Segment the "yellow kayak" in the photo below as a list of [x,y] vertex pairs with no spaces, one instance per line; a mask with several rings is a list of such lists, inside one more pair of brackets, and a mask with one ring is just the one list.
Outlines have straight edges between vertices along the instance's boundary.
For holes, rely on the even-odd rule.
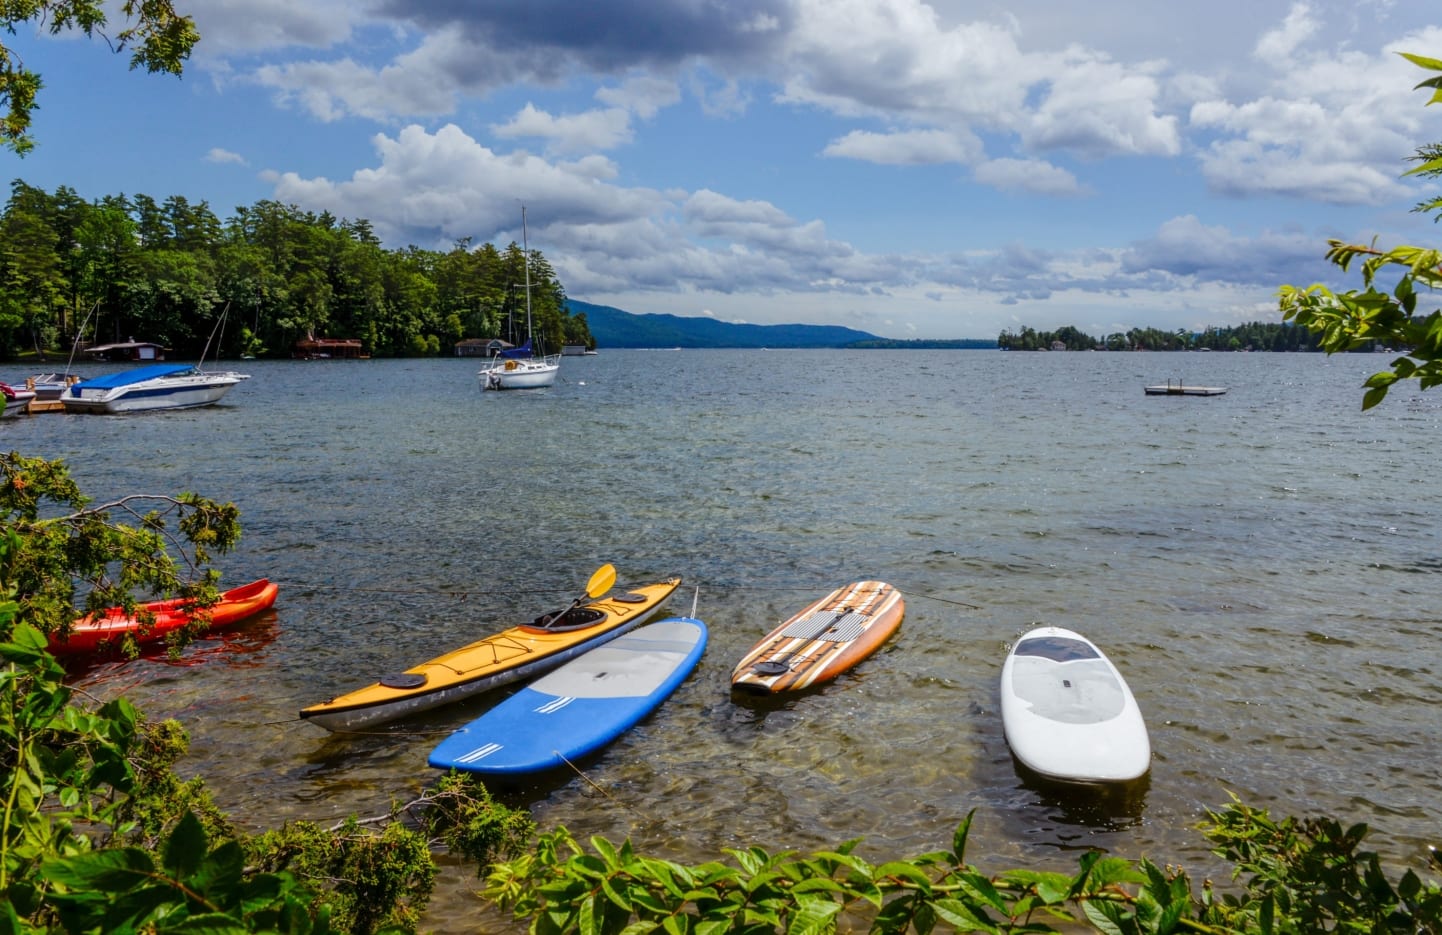
[[682,580],[678,577],[600,598],[595,588],[588,588],[589,601],[555,614],[542,616],[529,624],[513,627],[382,679],[375,683],[301,710],[300,717],[331,731],[346,731],[371,726],[444,705],[544,672],[592,648],[621,635],[653,617]]

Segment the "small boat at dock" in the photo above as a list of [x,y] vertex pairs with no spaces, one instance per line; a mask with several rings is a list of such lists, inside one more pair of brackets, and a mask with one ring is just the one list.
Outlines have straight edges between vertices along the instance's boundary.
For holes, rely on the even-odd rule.
[[191,364],[156,364],[79,382],[69,386],[59,398],[67,412],[116,414],[152,410],[192,408],[214,404],[249,375],[233,372],[206,372]]
[[0,409],[0,416],[8,417],[28,413],[29,407],[36,397],[35,390],[22,387],[17,387],[1,382],[0,384]]

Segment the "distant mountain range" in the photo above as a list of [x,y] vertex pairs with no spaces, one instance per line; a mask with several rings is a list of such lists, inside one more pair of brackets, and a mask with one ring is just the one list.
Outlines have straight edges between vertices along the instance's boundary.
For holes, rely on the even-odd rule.
[[685,317],[668,314],[634,314],[620,309],[568,299],[567,303],[572,314],[585,313],[591,333],[600,348],[650,348],[673,347],[700,348],[837,348],[863,341],[877,340],[877,336],[846,327],[793,324],[789,325],[736,324],[703,317]]
[[970,340],[958,341],[895,341],[854,329],[838,326],[793,324],[779,325],[736,324],[703,317],[685,317],[668,314],[636,314],[612,307],[567,299],[570,314],[584,313],[591,333],[599,348],[833,348],[996,347],[997,341]]

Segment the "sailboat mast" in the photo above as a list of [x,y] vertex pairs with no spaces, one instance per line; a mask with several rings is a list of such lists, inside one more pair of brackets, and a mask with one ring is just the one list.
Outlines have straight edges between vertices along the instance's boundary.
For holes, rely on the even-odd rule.
[[[533,340],[532,317],[529,271],[529,254],[526,224],[526,208],[522,204],[523,232],[523,256],[525,275],[526,305],[527,313],[527,341]],[[535,345],[532,343],[532,354],[535,355]]]

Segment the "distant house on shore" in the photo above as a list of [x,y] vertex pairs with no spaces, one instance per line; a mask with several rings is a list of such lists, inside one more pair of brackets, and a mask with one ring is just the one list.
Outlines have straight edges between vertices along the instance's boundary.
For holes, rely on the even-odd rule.
[[160,361],[165,359],[165,347],[151,342],[132,341],[90,346],[84,349],[84,353],[92,360],[117,362],[124,361]]
[[514,345],[498,338],[487,339],[474,338],[462,340],[454,345],[455,356],[462,357],[495,357],[500,351],[512,348]]
[[296,359],[327,359],[331,358],[348,359],[358,359],[370,357],[363,352],[362,342],[356,339],[322,338],[308,337],[296,341],[292,349],[292,357]]

